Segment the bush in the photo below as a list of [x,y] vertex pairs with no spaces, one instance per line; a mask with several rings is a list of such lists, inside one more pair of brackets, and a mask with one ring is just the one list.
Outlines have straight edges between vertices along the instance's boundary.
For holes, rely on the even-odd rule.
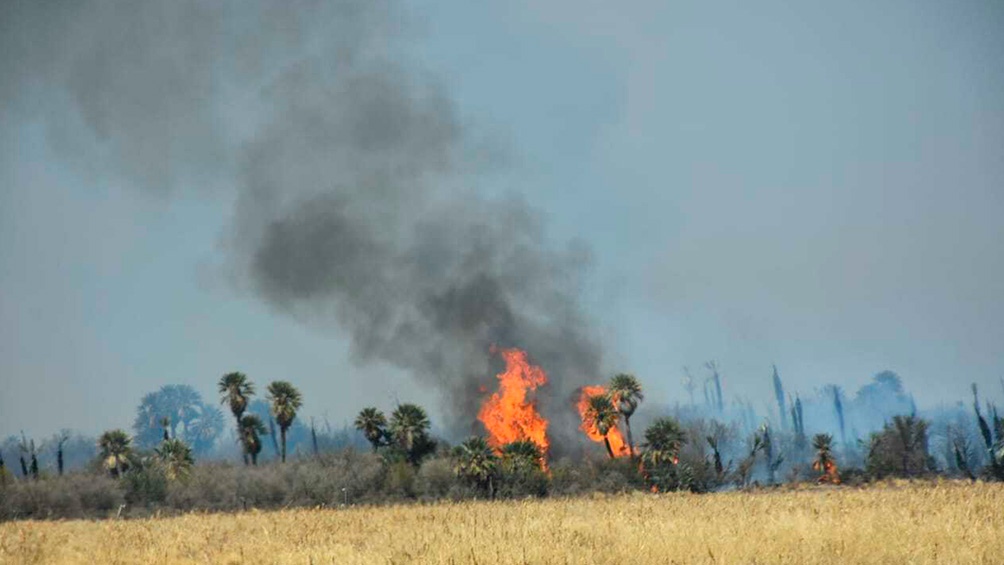
[[75,474],[67,477],[68,488],[72,488],[78,494],[82,511],[81,517],[103,517],[115,512],[125,501],[124,493],[115,480],[104,475],[96,476],[88,476],[84,474]]
[[551,476],[550,491],[553,496],[568,496],[580,494],[587,491],[593,483],[594,475],[584,467],[577,464],[568,458],[563,458],[551,464]]
[[421,466],[416,477],[416,490],[420,500],[430,501],[455,497],[462,494],[462,490],[454,488],[461,486],[453,468],[453,463],[449,458],[436,457],[425,461]]
[[184,480],[174,481],[169,484],[165,506],[182,510],[233,510],[240,507],[237,497],[238,488],[237,483],[237,473],[243,469],[235,469],[233,465],[224,463],[194,466],[189,476]]
[[121,480],[125,490],[125,500],[130,505],[150,507],[164,502],[167,497],[168,481],[163,469],[156,465],[152,465],[141,469],[129,471],[124,474]]
[[81,474],[76,474],[61,478],[57,477],[35,481],[31,480],[22,480],[8,483],[0,489],[0,520],[21,519],[44,519],[104,517],[117,510],[124,500],[121,489],[111,480],[105,477],[98,477]]
[[400,460],[388,464],[384,481],[384,491],[386,495],[393,499],[415,498],[415,484],[416,472],[414,467],[406,461]]
[[890,476],[908,477],[925,474],[934,469],[934,462],[928,451],[928,423],[924,420],[911,416],[895,416],[892,421],[885,424],[882,431],[872,434],[865,468],[871,476],[879,478]]
[[534,465],[518,465],[510,467],[503,466],[499,475],[496,495],[501,498],[518,498],[530,496],[541,497],[548,495],[550,483],[548,476],[538,466]]

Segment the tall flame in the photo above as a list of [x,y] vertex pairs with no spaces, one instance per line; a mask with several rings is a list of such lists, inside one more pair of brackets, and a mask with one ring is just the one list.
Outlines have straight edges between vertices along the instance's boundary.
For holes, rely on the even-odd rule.
[[534,443],[546,458],[550,444],[547,435],[548,421],[536,410],[536,403],[529,393],[548,382],[547,375],[543,369],[530,363],[524,351],[514,348],[498,350],[506,362],[506,370],[498,375],[499,390],[491,395],[483,404],[477,417],[484,425],[489,434],[488,443],[497,450],[506,444],[522,440],[528,440]]
[[[608,393],[603,386],[595,385],[582,387],[577,405],[577,409],[582,421],[580,428],[593,442],[604,443],[604,438],[586,416],[590,398]],[[608,431],[607,439],[615,457],[627,457],[631,455],[630,449],[619,428],[615,426]],[[618,404],[617,399],[613,398],[614,406]]]

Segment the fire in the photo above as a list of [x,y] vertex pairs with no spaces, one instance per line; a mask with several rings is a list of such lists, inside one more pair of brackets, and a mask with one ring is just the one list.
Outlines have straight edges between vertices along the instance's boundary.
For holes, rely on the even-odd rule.
[[819,461],[814,462],[812,467],[815,470],[822,473],[817,482],[820,483],[828,483],[838,485],[841,483],[837,466],[835,462],[831,460],[828,460],[821,466]]
[[[548,383],[547,374],[543,369],[530,363],[524,351],[515,348],[498,350],[506,362],[506,370],[498,374],[499,390],[491,395],[483,404],[477,417],[484,425],[489,434],[488,443],[497,450],[506,444],[522,440],[528,440],[534,443],[546,458],[550,444],[547,435],[548,421],[537,411],[535,399],[528,397],[530,392]],[[542,459],[541,466],[546,465]]]
[[[594,426],[587,422],[586,414],[588,409],[589,399],[595,396],[606,394],[606,389],[602,386],[597,385],[595,386],[586,386],[582,387],[579,399],[577,405],[577,409],[582,420],[580,428],[593,442],[604,443],[604,438]],[[606,438],[609,442],[615,457],[626,457],[631,455],[629,447],[618,427],[614,426],[609,430]],[[615,407],[617,404],[617,400],[615,397],[613,400]]]

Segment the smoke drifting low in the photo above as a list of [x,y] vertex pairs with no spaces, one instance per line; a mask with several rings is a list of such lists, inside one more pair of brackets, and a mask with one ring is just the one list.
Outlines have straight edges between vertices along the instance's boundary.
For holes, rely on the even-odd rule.
[[[598,380],[601,352],[580,310],[575,292],[589,253],[578,247],[556,250],[548,244],[540,217],[521,198],[491,199],[478,195],[472,170],[482,161],[447,90],[409,59],[404,7],[393,1],[352,0],[333,3],[191,2],[140,4],[93,1],[68,3],[8,2],[0,10],[0,43],[6,55],[0,65],[4,114],[44,119],[54,145],[65,148],[65,158],[110,172],[125,183],[160,192],[187,190],[192,186],[231,186],[237,193],[233,217],[225,237],[226,263],[238,286],[278,309],[314,327],[340,326],[351,335],[353,353],[359,361],[383,360],[410,371],[419,381],[442,391],[457,431],[473,423],[481,386],[492,384],[491,345],[523,348],[551,374],[552,398],[564,404],[578,385]],[[52,111],[71,100],[72,115]]]

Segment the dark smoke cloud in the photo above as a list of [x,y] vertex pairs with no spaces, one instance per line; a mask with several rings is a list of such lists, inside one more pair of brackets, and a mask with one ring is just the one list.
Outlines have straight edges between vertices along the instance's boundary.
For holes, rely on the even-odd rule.
[[233,218],[225,236],[226,264],[236,283],[277,309],[317,328],[341,327],[351,334],[353,355],[360,361],[382,360],[411,371],[419,381],[438,388],[452,412],[454,430],[469,432],[482,386],[491,386],[497,364],[488,354],[491,345],[524,347],[552,376],[551,413],[560,414],[576,386],[599,379],[600,350],[578,306],[576,288],[589,254],[576,245],[557,251],[547,242],[541,219],[519,196],[490,200],[469,186],[483,161],[445,87],[408,59],[409,31],[397,2],[365,0],[332,3],[202,2],[193,1],[157,3],[12,1],[0,7],[0,88],[5,116],[42,120],[68,160],[113,174],[122,182],[160,192],[224,184],[238,191]]

